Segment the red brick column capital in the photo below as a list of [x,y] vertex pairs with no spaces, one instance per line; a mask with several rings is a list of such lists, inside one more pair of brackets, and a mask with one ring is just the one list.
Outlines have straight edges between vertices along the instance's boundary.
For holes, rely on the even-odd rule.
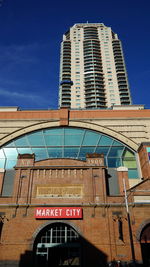
[[118,181],[120,194],[124,194],[124,192],[123,179],[125,179],[126,187],[126,189],[129,189],[129,185],[128,174],[128,168],[126,167],[119,167],[118,169],[117,167]]

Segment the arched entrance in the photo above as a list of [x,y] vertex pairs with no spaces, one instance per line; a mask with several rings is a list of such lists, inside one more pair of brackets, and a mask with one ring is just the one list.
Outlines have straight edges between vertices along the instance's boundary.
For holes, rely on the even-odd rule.
[[81,246],[80,237],[78,233],[69,225],[64,223],[53,223],[43,228],[37,236],[34,243],[34,266],[37,267],[47,267],[68,266],[81,266]]
[[141,247],[143,261],[143,265],[146,267],[150,267],[150,223],[146,225],[143,229],[141,233],[140,239]]

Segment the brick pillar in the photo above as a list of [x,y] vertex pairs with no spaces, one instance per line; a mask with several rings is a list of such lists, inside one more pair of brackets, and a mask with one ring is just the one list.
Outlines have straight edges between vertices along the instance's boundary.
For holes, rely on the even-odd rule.
[[118,182],[120,194],[124,194],[124,192],[123,179],[125,179],[126,189],[129,189],[129,185],[128,174],[128,168],[126,167],[119,167],[118,169],[117,167],[118,181]]
[[19,153],[17,162],[16,167],[27,167],[32,166],[34,165],[35,155],[33,154],[20,154]]
[[87,154],[86,156],[86,160],[88,164],[88,165],[95,166],[104,166],[104,155],[102,154],[92,153],[94,154]]
[[141,167],[142,175],[143,179],[145,179],[150,178],[150,142],[145,142],[147,143],[142,143],[139,148],[138,150],[140,163]]
[[86,157],[87,166],[90,168],[91,168],[91,172],[93,191],[93,200],[95,203],[104,202],[105,202],[106,198],[106,187],[105,172],[104,159],[104,155],[102,154],[92,153],[94,154],[87,154]]
[[5,170],[6,169],[0,168],[0,196],[2,193],[3,183]]
[[34,154],[19,154],[18,157],[17,163],[15,169],[15,176],[14,185],[13,198],[16,203],[26,203],[29,195],[29,194],[30,174],[32,166],[34,166],[34,162],[35,158]]
[[69,110],[66,108],[61,108],[60,111],[60,126],[68,126],[69,122]]

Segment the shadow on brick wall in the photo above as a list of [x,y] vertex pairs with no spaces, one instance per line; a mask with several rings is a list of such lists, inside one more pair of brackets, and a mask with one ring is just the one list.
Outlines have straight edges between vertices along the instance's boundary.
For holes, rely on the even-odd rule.
[[91,266],[96,267],[103,267],[108,266],[107,263],[107,256],[103,252],[99,250],[94,246],[82,237],[80,237],[78,241],[81,245],[80,255],[80,259],[76,256],[76,251],[77,250],[72,250],[72,255],[69,257],[67,248],[73,248],[75,249],[75,243],[66,243],[61,245],[57,245],[53,248],[49,248],[48,256],[44,257],[42,254],[37,256],[34,251],[27,251],[23,254],[21,256],[20,260],[19,267],[45,267],[51,266],[54,267],[68,265],[70,266],[91,267]]

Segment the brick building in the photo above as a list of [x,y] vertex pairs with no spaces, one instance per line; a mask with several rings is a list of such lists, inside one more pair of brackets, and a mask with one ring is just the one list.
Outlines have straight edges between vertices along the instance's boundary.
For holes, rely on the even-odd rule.
[[[150,266],[150,258],[149,254],[150,244],[150,169],[149,164],[150,142],[150,111],[137,106],[131,106],[127,108],[116,107],[112,110],[69,110],[65,109],[44,111],[21,111],[14,108],[0,109],[0,206],[0,266],[62,266],[66,265],[87,267],[92,266],[104,266],[113,261],[129,262],[134,261],[145,266]],[[125,187],[127,196],[125,199]]]

